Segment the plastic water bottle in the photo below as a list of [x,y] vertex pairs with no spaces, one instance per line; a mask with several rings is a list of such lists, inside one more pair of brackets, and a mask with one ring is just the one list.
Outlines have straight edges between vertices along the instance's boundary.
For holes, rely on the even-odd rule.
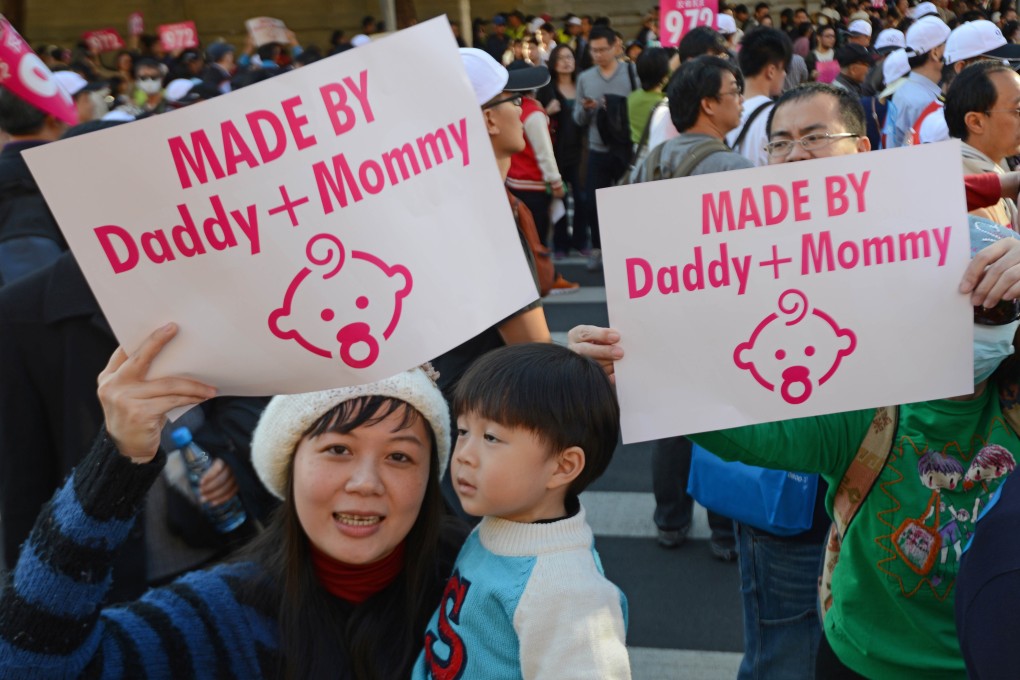
[[[196,499],[201,497],[199,488],[201,479],[212,464],[210,456],[194,442],[191,431],[185,426],[172,431],[171,438],[180,451],[182,459],[186,467],[191,489]],[[237,495],[236,495],[225,503],[214,507],[204,502],[201,507],[207,517],[219,533],[226,534],[236,529],[246,521],[246,512]]]

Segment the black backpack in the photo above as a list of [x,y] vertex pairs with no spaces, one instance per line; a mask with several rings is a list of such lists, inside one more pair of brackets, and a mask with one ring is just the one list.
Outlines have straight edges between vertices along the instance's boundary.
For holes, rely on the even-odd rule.
[[[596,125],[604,144],[608,146],[613,162],[612,176],[614,183],[621,178],[630,166],[633,159],[633,146],[630,135],[630,125],[627,107],[627,96],[608,94],[604,96],[605,106],[599,108],[596,115]],[[632,91],[636,89],[635,73],[633,64],[627,63],[626,67]]]

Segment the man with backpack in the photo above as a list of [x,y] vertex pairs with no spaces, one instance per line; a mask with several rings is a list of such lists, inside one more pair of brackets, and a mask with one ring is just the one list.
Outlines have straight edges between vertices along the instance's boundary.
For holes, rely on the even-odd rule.
[[[577,77],[575,105],[573,114],[575,122],[588,131],[588,157],[583,204],[580,211],[575,210],[575,220],[582,230],[586,224],[590,232],[592,249],[589,258],[589,270],[598,270],[601,266],[601,242],[599,234],[595,195],[597,189],[612,186],[628,167],[631,147],[629,121],[626,112],[626,97],[639,86],[634,65],[619,62],[615,55],[616,34],[606,26],[595,26],[590,33],[589,49],[595,64]],[[606,140],[603,136],[607,115],[612,119],[611,127],[623,140],[615,146],[621,151],[615,154],[611,143],[615,140]],[[626,152],[626,160],[621,160],[621,152]]]
[[761,26],[744,35],[737,60],[745,80],[745,94],[744,107],[740,125],[726,135],[726,143],[757,166],[768,165],[768,157],[764,148],[767,141],[766,122],[774,100],[783,91],[787,70],[792,54],[792,44],[788,36],[780,30]]
[[751,161],[728,147],[724,142],[725,136],[740,125],[744,101],[743,78],[739,69],[729,61],[713,56],[702,56],[683,63],[670,80],[666,90],[671,120],[680,134],[652,150],[635,177],[635,182],[650,181],[672,177],[703,174],[754,167]]

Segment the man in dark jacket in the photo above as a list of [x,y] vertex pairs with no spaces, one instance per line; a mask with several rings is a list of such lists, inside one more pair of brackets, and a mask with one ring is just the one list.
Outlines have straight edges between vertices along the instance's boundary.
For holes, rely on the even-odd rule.
[[9,90],[0,85],[0,129],[9,135],[10,140],[0,152],[0,286],[11,282],[54,261],[68,247],[35,182],[22,156],[23,151],[58,139],[67,127],[65,123],[17,97]]

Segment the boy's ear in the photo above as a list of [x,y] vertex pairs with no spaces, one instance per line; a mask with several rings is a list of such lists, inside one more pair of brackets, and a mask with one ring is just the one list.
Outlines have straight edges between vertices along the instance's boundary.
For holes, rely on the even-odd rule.
[[584,450],[577,446],[572,446],[562,450],[556,457],[557,465],[546,487],[551,490],[569,486],[580,474],[584,469],[586,460]]

